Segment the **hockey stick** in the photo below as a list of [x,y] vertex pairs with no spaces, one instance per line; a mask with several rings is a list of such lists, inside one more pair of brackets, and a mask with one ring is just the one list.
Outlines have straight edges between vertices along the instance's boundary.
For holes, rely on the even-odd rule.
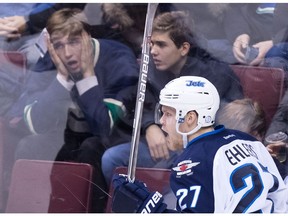
[[159,3],[148,3],[147,11],[146,16],[144,33],[143,38],[140,69],[138,84],[137,94],[133,126],[133,130],[131,144],[129,160],[128,169],[128,178],[129,182],[134,182],[135,178],[135,174],[136,168],[137,158],[139,142],[141,126],[141,122],[142,116],[143,106],[145,98],[146,85],[148,72],[149,56],[150,47],[149,43],[151,38],[152,28],[154,18],[158,4]]

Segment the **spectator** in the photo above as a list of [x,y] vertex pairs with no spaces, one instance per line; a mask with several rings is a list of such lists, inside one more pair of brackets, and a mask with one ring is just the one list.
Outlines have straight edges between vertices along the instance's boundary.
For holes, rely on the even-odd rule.
[[[0,55],[1,60],[5,61],[5,66],[0,68],[0,88],[1,92],[0,99],[0,115],[3,116],[13,105],[25,90],[31,83],[28,79],[36,79],[34,77],[30,78],[30,73],[40,56],[35,47],[35,43],[38,39],[41,31],[45,28],[47,20],[52,13],[64,7],[76,7],[82,9],[85,4],[40,3],[1,3],[0,14],[1,14],[0,23],[0,48],[4,51],[17,51],[23,54],[25,67],[25,73],[20,73],[23,69],[14,64],[13,60],[7,60],[4,55]],[[32,83],[33,87],[35,87],[35,83]],[[38,76],[34,73],[32,76]]]
[[[284,95],[272,120],[271,124],[270,124],[266,133],[265,137],[267,137],[272,134],[282,132],[286,134],[287,134],[288,130],[288,118],[287,120],[288,114],[288,91],[287,89]],[[282,170],[283,175],[286,176],[286,183],[288,186],[288,163],[287,154],[286,156],[286,160],[281,163],[286,167],[281,166],[283,167]],[[264,143],[267,147],[271,154],[278,154],[278,152],[274,151],[278,149],[274,148],[273,149],[273,144],[268,145],[268,143]],[[286,154],[287,152],[287,146],[286,148]]]
[[[88,27],[85,18],[79,9],[68,9],[70,8],[57,11],[52,15],[47,24],[47,29],[50,36],[47,41],[49,52],[36,65],[35,70],[40,72],[49,71],[57,76],[45,90],[33,97],[33,102],[25,105],[24,114],[24,119],[32,135],[23,138],[18,144],[15,155],[15,159],[38,159],[53,160],[57,157],[58,152],[64,143],[64,130],[66,126],[67,116],[69,108],[76,109],[83,115],[88,123],[90,131],[97,138],[97,142],[102,144],[109,138],[110,131],[117,119],[125,109],[121,100],[124,96],[119,93],[126,88],[137,84],[138,78],[138,67],[136,59],[132,51],[126,46],[115,41],[96,39],[91,38],[87,31]],[[93,195],[95,199],[99,198],[97,204],[93,206],[93,211],[98,212],[103,207],[106,195]],[[94,177],[95,181],[101,177],[101,173],[96,172]],[[79,162],[83,162],[80,157]],[[97,188],[95,185],[94,193]]]
[[[106,29],[105,33],[102,37],[114,39],[122,42],[128,45],[134,52],[137,58],[141,59],[141,49],[143,38],[147,8],[148,3],[104,3],[101,5],[102,17],[102,22]],[[158,5],[156,14],[159,13],[165,12],[171,9],[171,3],[160,3]]]
[[288,46],[287,44],[288,40],[288,33],[287,22],[286,22],[288,15],[287,16],[288,4],[286,3],[277,3],[275,9],[275,13],[273,25],[275,29],[275,32],[278,32],[273,41],[273,47],[266,53],[265,58],[263,64],[263,66],[270,67],[282,68],[283,70],[287,72],[288,70],[288,58],[287,54]]
[[[227,36],[233,44],[233,50],[235,58],[242,64],[246,64],[256,66],[258,65],[269,66],[263,61],[268,51],[275,45],[282,41],[283,41],[283,31],[287,29],[286,20],[288,16],[287,11],[287,4],[261,3],[245,3],[243,4],[231,4],[231,10],[227,10],[226,21],[226,28]],[[252,54],[254,49],[256,51],[254,57],[249,60],[245,52],[250,49]]]
[[[29,67],[34,61],[34,65],[39,57],[38,53],[34,49],[34,44],[39,34],[28,34],[28,32],[24,33],[25,23],[29,14],[39,6],[47,5],[46,4],[26,3],[15,4],[11,3],[1,3],[0,14],[1,14],[0,21],[0,49],[3,51],[17,51],[21,52],[27,61]],[[3,55],[1,53],[1,60],[6,61],[5,67],[1,67],[0,72],[0,82],[1,88],[0,105],[0,114],[1,116],[7,112],[15,100],[20,96],[21,92],[21,87],[22,83],[18,80],[24,80],[28,77],[26,74],[19,72],[21,69]]]
[[270,135],[271,134],[279,132],[283,132],[287,133],[288,131],[288,90],[286,90],[282,99],[278,106],[277,110],[273,118],[271,123],[268,128],[266,133],[266,137]]
[[124,175],[116,175],[113,181],[115,190],[114,192],[112,209],[117,212],[162,213],[160,212],[205,213],[281,213],[287,212],[288,191],[271,157],[262,143],[247,133],[226,128],[222,125],[214,127],[216,114],[220,104],[220,98],[215,86],[205,78],[194,76],[183,76],[168,83],[160,92],[160,101],[162,114],[160,121],[162,128],[167,134],[170,144],[179,149],[184,149],[174,163],[171,171],[170,182],[171,188],[177,199],[176,209],[167,209],[167,205],[163,203],[162,195],[158,192],[150,193],[145,185],[139,181],[129,182]]
[[197,38],[197,42],[201,48],[205,50],[212,56],[228,64],[233,64],[237,63],[237,61],[233,54],[232,49],[232,45],[228,39],[225,30],[225,25],[226,14],[229,9],[230,11],[230,4],[228,3],[173,3],[171,9],[172,10],[179,10],[188,11],[190,18],[194,25],[193,31],[195,34],[195,38]]
[[11,3],[5,3],[1,4],[0,15],[1,13],[0,24],[1,46],[2,50],[15,51],[19,51],[25,54],[27,58],[29,69],[32,64],[35,64],[39,57],[38,54],[34,48],[34,44],[38,38],[39,34],[45,26],[48,18],[55,11],[65,7],[78,7],[83,9],[85,4],[70,4],[40,3],[23,3],[19,4]]
[[39,57],[36,52],[28,52],[27,48],[28,46],[33,47],[32,45],[34,44],[36,39],[38,35],[29,34],[28,31],[26,33],[26,22],[30,13],[33,13],[34,10],[37,10],[37,7],[43,7],[44,4],[46,8],[47,4],[27,3],[16,4],[10,3],[1,4],[0,15],[1,13],[0,24],[0,31],[1,39],[0,37],[1,44],[0,46],[2,50],[13,51],[17,50],[25,54],[29,60],[36,62],[38,60],[34,57]]
[[108,31],[107,37],[109,37],[120,41],[126,44],[131,47],[137,57],[141,54],[141,46],[142,42],[145,23],[145,17],[147,9],[147,3],[116,3],[103,3],[101,6],[102,14],[103,14],[102,18],[102,22],[107,26]]
[[221,109],[217,112],[216,119],[217,124],[225,125],[225,127],[232,129],[236,129],[246,133],[250,134],[259,140],[259,141],[264,142],[264,136],[266,132],[266,128],[265,115],[259,103],[249,98],[245,98],[243,99],[239,99],[232,102],[226,105]]
[[[266,126],[264,111],[261,108],[259,103],[248,98],[243,98],[245,99],[236,100],[228,104],[220,110],[218,112],[216,116],[216,123],[224,126],[230,129],[235,129],[250,134],[256,138],[264,144],[266,144],[265,140]],[[288,164],[285,164],[285,161],[282,165],[276,157],[276,153],[270,148],[273,144],[266,147],[270,153],[273,157],[273,159],[279,171],[279,172],[283,179],[287,178],[288,174]]]
[[[167,147],[165,135],[159,126],[154,123],[154,109],[158,100],[158,95],[162,87],[175,77],[191,75],[195,75],[207,78],[215,85],[219,92],[223,104],[230,102],[236,99],[243,98],[242,88],[238,79],[227,64],[219,62],[211,57],[203,50],[201,50],[193,40],[193,34],[191,30],[191,23],[188,22],[187,15],[181,11],[164,13],[158,16],[154,21],[151,39],[151,56],[153,60],[149,66],[149,69],[142,123],[142,137],[140,137],[139,150],[140,154],[138,156],[137,165],[141,167],[154,167],[169,168],[171,164],[178,153]],[[109,185],[114,169],[118,166],[127,166],[129,161],[130,147],[130,140],[129,142],[118,145],[107,150],[102,157],[102,170]]]

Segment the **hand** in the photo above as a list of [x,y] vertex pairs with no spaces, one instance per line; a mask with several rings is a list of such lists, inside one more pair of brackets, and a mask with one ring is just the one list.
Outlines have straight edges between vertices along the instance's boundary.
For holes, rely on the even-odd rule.
[[84,78],[93,76],[95,75],[94,70],[94,61],[93,46],[91,42],[91,37],[86,31],[82,31],[82,40],[81,59],[81,65],[83,76]]
[[253,45],[253,47],[258,48],[259,52],[258,56],[252,61],[249,65],[257,66],[258,65],[264,60],[265,56],[268,51],[269,50],[271,49],[273,45],[273,41],[271,40],[267,41],[263,41]]
[[280,150],[284,145],[285,147],[285,143],[283,142],[278,142],[276,143],[271,143],[266,146],[266,148],[271,155],[271,156],[276,157],[278,156]]
[[9,24],[9,20],[6,18],[0,18],[0,36],[5,37],[8,39],[15,39],[15,40],[20,38],[21,36],[21,35],[18,31],[17,27],[13,26],[10,26]]
[[236,59],[241,63],[246,64],[245,55],[246,54],[242,52],[248,47],[250,40],[250,36],[246,34],[241,34],[243,35],[239,35],[235,40],[233,46],[233,52]]
[[166,138],[163,132],[157,125],[153,124],[154,125],[150,125],[146,130],[146,138],[151,156],[153,159],[154,160],[160,159],[162,158],[169,159],[169,153],[168,148],[166,142]]
[[26,28],[27,28],[26,21],[24,17],[25,16],[10,16],[5,18],[8,22],[8,26],[14,27],[16,28],[18,33],[21,34],[24,32],[25,32]]
[[68,71],[62,61],[58,56],[50,40],[49,34],[46,34],[46,40],[48,51],[52,60],[55,65],[57,69],[57,73],[62,75],[67,82],[69,79],[69,75]]
[[167,205],[163,202],[163,198],[161,194],[157,191],[152,193],[148,190],[146,186],[143,182],[136,180],[133,183],[128,181],[127,176],[119,174],[115,174],[112,181],[115,189],[114,191],[112,205],[112,211],[116,213],[158,213],[162,212],[166,209]]

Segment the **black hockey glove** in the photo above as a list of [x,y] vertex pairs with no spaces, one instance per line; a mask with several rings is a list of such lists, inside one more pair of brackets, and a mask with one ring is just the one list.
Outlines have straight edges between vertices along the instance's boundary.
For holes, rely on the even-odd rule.
[[163,203],[164,200],[161,194],[157,191],[151,193],[143,182],[136,180],[132,183],[128,181],[127,176],[121,174],[117,175],[116,173],[113,178],[113,185],[115,190],[114,191],[112,205],[112,211],[116,213],[159,213],[164,212],[167,206],[165,203]]

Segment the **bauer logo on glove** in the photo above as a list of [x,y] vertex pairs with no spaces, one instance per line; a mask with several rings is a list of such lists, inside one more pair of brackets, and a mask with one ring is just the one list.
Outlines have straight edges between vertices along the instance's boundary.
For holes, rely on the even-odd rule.
[[144,183],[136,179],[134,182],[128,182],[127,177],[120,174],[121,175],[115,175],[113,179],[113,183],[115,190],[114,190],[112,207],[112,211],[116,213],[158,213],[162,212],[166,209],[167,205],[163,203],[163,199],[162,195],[158,191],[154,192],[150,192]]

